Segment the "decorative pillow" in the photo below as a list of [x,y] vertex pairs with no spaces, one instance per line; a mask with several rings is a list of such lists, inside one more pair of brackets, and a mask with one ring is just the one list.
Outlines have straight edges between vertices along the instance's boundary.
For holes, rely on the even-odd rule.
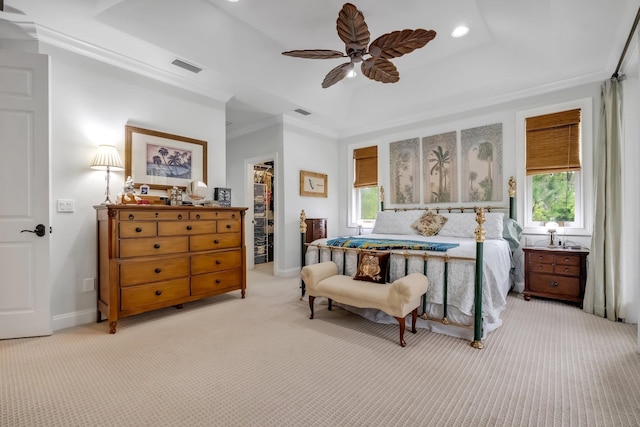
[[[439,236],[451,237],[474,238],[475,236],[474,232],[477,225],[475,213],[446,213],[442,214],[447,218],[447,221],[438,233]],[[488,212],[485,215],[485,220],[484,226],[486,233],[486,239],[503,239],[503,223],[504,213]]]
[[377,214],[375,223],[372,232],[374,234],[393,234],[416,235],[417,231],[411,225],[424,214],[424,210],[412,210],[400,211],[391,210],[379,211]]
[[357,272],[353,279],[378,283],[386,283],[387,269],[388,267],[389,253],[382,253],[362,252],[360,255],[360,259]]
[[431,211],[427,211],[416,221],[411,226],[420,234],[424,236],[432,236],[437,234],[447,221],[447,218],[441,215]]

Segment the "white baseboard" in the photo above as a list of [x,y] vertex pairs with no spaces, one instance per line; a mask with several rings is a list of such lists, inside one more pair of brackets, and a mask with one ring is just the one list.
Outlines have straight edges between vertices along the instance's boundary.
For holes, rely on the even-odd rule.
[[90,309],[83,311],[68,313],[60,315],[54,316],[52,320],[52,329],[55,331],[71,327],[89,323],[96,322],[97,316],[97,309]]

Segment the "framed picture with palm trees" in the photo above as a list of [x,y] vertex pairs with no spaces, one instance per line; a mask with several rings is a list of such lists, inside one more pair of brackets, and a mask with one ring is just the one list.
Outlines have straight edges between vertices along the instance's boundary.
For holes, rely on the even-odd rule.
[[424,191],[423,198],[424,203],[445,203],[458,202],[458,170],[457,131],[449,132],[422,138],[423,190]]
[[502,122],[469,129],[462,129],[461,134],[461,182],[462,202],[502,201],[503,195],[503,166],[502,161],[503,141]]
[[200,181],[207,182],[207,142],[195,139],[132,126],[125,125],[125,177],[131,176],[134,181],[135,185],[147,185],[152,189],[166,189],[174,186],[185,187],[192,181]]

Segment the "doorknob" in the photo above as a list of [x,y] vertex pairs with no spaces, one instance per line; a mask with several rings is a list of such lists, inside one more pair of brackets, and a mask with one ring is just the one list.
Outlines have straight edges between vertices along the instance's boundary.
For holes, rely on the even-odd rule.
[[45,234],[46,227],[42,224],[38,224],[35,228],[34,230],[22,230],[21,233],[25,232],[29,232],[34,233],[38,236],[42,238]]

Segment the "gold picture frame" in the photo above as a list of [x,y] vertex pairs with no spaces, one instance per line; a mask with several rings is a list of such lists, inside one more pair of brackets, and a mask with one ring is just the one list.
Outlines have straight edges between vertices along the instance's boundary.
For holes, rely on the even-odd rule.
[[328,178],[326,174],[312,172],[301,170],[300,173],[300,196],[323,197],[328,197]]
[[152,189],[168,189],[174,186],[185,187],[192,181],[200,181],[207,182],[207,142],[195,139],[132,126],[125,125],[125,177],[132,176],[135,185],[147,185]]

